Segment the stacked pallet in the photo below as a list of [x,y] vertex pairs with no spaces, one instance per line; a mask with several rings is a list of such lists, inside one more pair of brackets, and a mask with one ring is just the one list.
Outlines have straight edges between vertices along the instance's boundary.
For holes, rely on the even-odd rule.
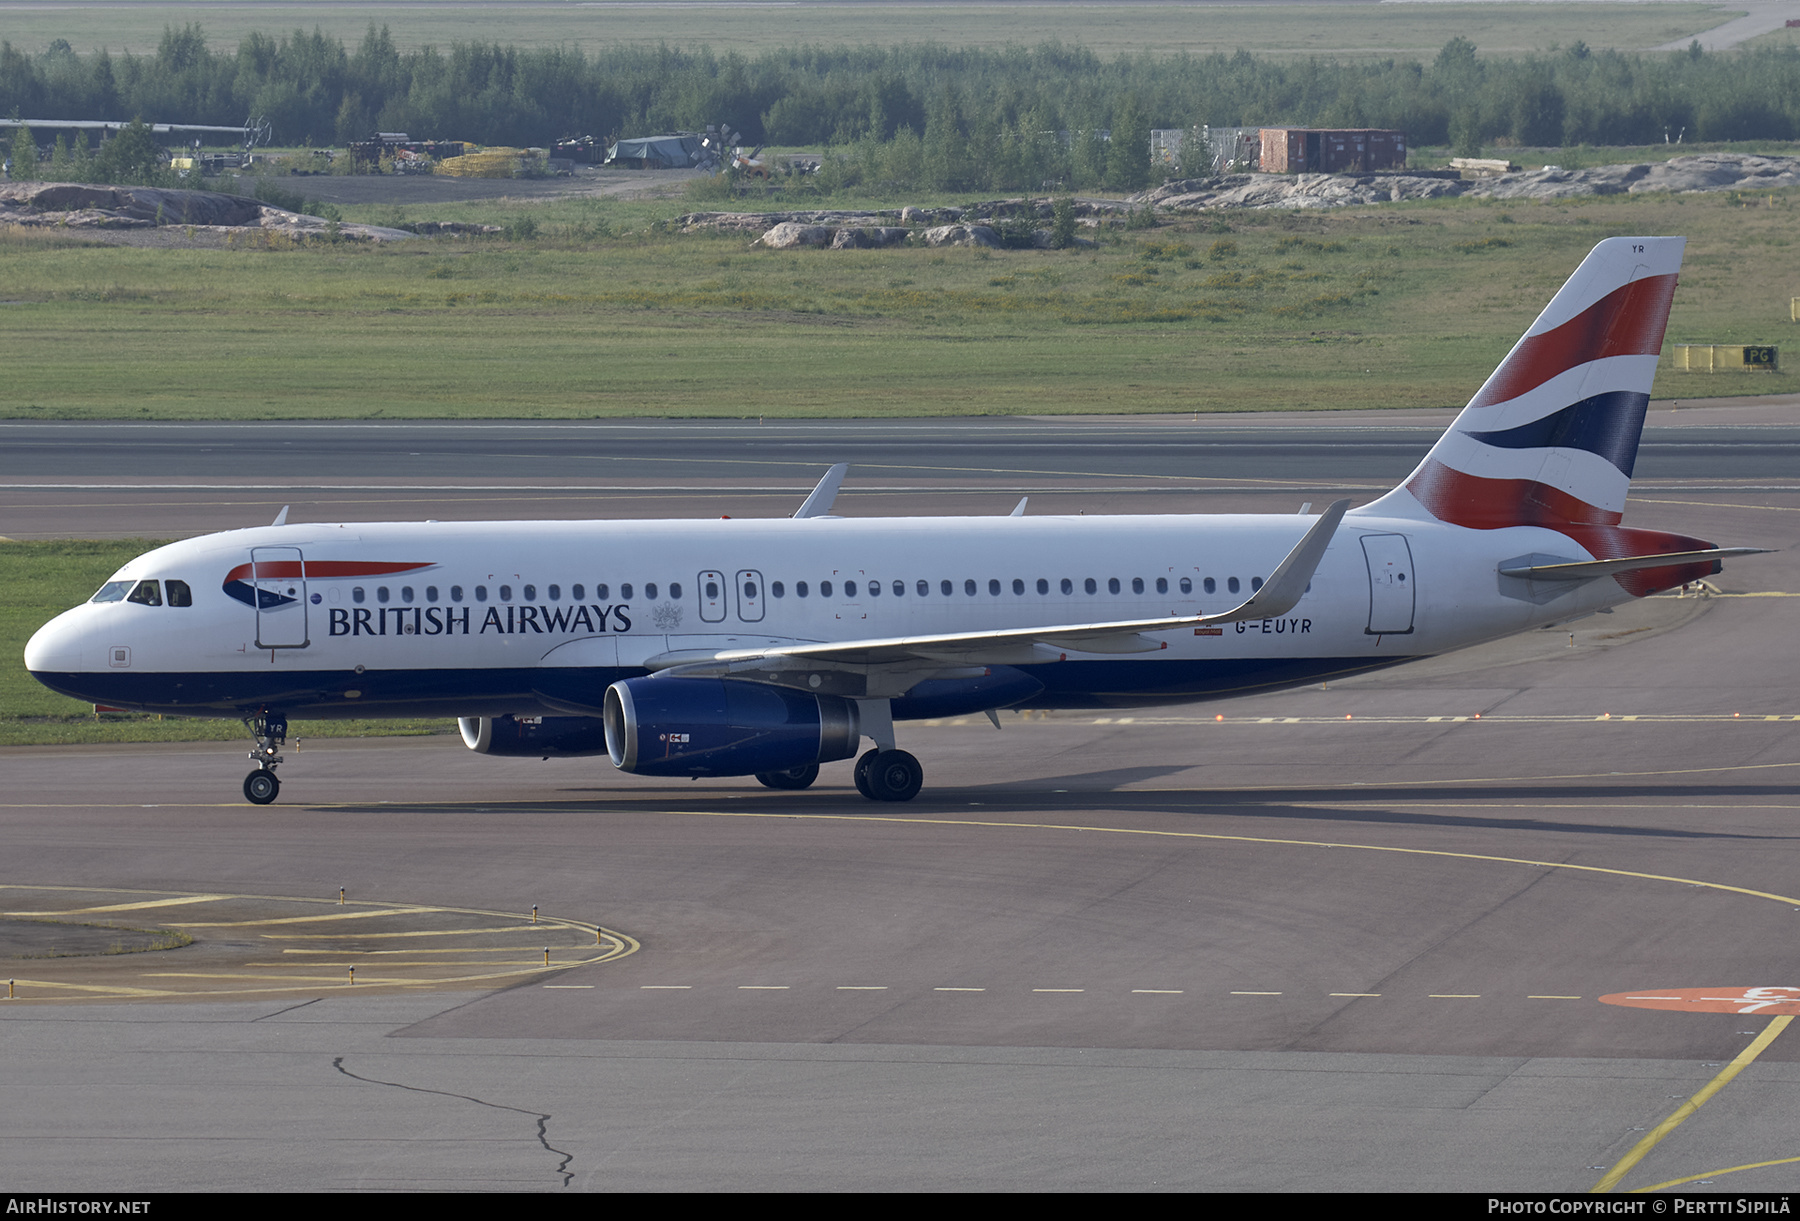
[[531,150],[516,148],[490,147],[456,157],[443,159],[437,163],[435,173],[456,176],[486,178],[511,178],[523,176],[537,159]]

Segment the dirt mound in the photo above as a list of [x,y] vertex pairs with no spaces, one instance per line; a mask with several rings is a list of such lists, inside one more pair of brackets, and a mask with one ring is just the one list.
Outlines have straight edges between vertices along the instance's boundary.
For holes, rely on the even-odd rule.
[[225,231],[274,231],[294,237],[335,235],[356,240],[384,241],[415,237],[414,233],[372,225],[346,224],[335,226],[322,218],[287,211],[248,197],[206,191],[95,184],[49,183],[11,183],[0,186],[0,223],[85,230],[147,229],[172,226]]

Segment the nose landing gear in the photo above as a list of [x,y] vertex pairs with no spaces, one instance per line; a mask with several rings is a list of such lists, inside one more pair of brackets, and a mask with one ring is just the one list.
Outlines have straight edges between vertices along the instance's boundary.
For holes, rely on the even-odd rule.
[[285,741],[288,726],[285,717],[265,710],[255,716],[244,718],[244,723],[256,740],[257,746],[247,757],[258,766],[245,777],[243,788],[244,797],[253,804],[265,805],[274,801],[281,788],[275,769],[284,760],[279,752]]

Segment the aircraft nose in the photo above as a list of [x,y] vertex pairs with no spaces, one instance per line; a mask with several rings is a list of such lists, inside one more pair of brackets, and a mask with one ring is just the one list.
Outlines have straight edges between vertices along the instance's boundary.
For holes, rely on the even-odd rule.
[[58,616],[42,627],[30,638],[24,653],[25,669],[34,674],[61,674],[78,672],[84,668],[84,647],[81,617],[77,611],[68,611]]

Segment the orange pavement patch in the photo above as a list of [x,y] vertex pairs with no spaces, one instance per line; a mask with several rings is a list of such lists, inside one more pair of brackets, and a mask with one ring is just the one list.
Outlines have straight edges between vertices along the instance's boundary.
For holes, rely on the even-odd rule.
[[1716,986],[1695,988],[1647,989],[1606,995],[1599,998],[1602,1003],[1629,1007],[1707,1013],[1782,1015],[1800,1015],[1800,987],[1778,986]]

